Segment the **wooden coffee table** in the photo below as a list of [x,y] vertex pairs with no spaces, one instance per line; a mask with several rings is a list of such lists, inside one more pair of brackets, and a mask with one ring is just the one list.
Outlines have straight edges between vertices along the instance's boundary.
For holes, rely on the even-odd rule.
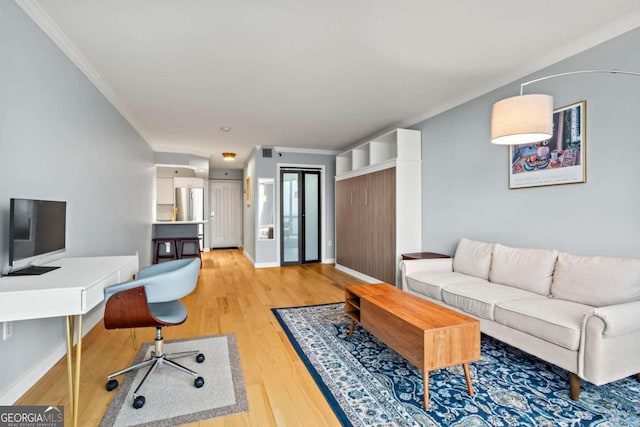
[[390,285],[383,283],[348,286],[345,292],[345,311],[352,319],[349,335],[351,337],[356,322],[401,355],[415,366],[422,370],[424,387],[424,408],[429,407],[429,390],[428,379],[430,371],[454,365],[462,364],[464,371],[469,395],[474,395],[468,363],[480,359],[480,325],[478,320],[410,294]]

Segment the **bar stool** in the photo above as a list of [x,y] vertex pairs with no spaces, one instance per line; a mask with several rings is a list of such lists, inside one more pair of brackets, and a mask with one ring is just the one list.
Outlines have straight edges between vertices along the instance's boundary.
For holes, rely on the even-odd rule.
[[[176,241],[179,242],[179,252],[178,256],[180,259],[187,258],[201,258],[200,241],[198,237],[186,237],[184,238],[177,238]],[[185,245],[187,245],[187,250],[191,245],[194,249],[185,251]]]
[[179,259],[176,240],[168,238],[153,238],[154,246],[153,264],[158,264],[160,259]]

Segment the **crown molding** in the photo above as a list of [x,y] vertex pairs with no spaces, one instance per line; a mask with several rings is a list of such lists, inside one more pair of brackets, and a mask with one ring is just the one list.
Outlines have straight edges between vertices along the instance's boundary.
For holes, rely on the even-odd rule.
[[116,93],[101,77],[95,68],[90,62],[71,41],[66,35],[40,5],[38,1],[34,0],[14,0],[23,10],[41,29],[105,97],[112,105],[137,132],[145,141],[151,147],[153,147],[151,136],[147,129],[135,120],[133,115],[125,106]]

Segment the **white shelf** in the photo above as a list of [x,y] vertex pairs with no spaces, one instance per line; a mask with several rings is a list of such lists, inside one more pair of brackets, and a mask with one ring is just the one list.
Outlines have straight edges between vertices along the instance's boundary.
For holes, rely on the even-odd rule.
[[357,175],[359,171],[366,172],[393,165],[395,160],[421,161],[421,134],[419,130],[397,129],[372,140],[358,145],[336,156],[336,177]]
[[348,172],[352,170],[352,153],[353,152],[350,151],[340,154],[336,157],[336,174],[341,175]]

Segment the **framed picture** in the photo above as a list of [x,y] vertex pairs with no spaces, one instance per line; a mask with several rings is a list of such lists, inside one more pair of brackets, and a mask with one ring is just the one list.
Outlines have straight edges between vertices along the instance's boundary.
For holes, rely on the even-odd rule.
[[246,178],[245,198],[246,207],[247,206],[251,206],[251,191],[252,185],[251,178],[250,176]]
[[582,101],[554,110],[553,117],[553,134],[551,139],[537,143],[531,144],[513,145],[509,147],[509,181],[510,189],[555,185],[562,184],[586,183],[586,101]]

